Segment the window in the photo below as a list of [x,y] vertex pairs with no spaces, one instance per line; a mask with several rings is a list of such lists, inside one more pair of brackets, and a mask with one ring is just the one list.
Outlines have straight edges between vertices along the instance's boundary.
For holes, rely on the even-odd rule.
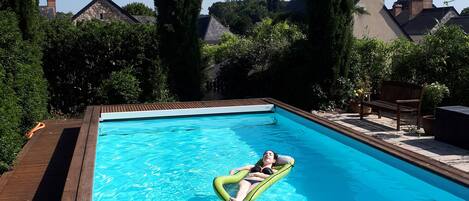
[[100,18],[101,20],[104,19],[104,13],[100,13]]

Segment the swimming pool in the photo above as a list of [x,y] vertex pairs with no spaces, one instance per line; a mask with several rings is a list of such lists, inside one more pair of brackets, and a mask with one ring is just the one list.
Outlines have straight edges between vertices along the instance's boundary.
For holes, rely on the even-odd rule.
[[212,188],[212,181],[214,177],[227,174],[233,168],[256,162],[265,150],[272,149],[279,153],[293,156],[296,160],[296,165],[288,176],[265,192],[258,200],[429,200],[469,200],[469,193],[466,187],[417,167],[320,125],[277,107],[273,112],[241,114],[193,116],[113,121],[100,122],[94,173],[92,200],[158,200],[165,201],[180,200],[201,201],[218,200]]

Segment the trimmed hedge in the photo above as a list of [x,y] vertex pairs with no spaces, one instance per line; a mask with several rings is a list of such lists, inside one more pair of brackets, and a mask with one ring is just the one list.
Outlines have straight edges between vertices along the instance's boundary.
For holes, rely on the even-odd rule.
[[24,140],[21,134],[33,126],[34,122],[44,119],[47,115],[47,84],[43,76],[41,64],[41,51],[37,46],[22,39],[22,33],[19,27],[16,13],[5,11],[0,11],[0,148],[0,173],[5,171],[15,158],[16,154],[21,148]]
[[[53,110],[57,110],[64,113],[80,113],[87,105],[98,104],[117,104],[143,102],[168,101],[174,100],[167,89],[166,78],[166,73],[160,66],[158,56],[159,48],[156,35],[156,29],[155,25],[131,24],[120,22],[105,23],[98,21],[85,22],[74,25],[70,19],[61,18],[49,21],[45,27],[44,54],[43,60],[45,73],[50,84],[49,89],[51,99],[50,103]],[[128,79],[113,73],[122,71],[124,69],[129,69],[136,80],[129,79],[138,86],[126,88],[126,93],[133,96],[125,98],[113,92],[111,94],[106,80],[113,82],[117,80],[123,81]],[[115,85],[113,90],[124,87],[122,82],[119,87]],[[116,95],[122,97],[115,99]]]

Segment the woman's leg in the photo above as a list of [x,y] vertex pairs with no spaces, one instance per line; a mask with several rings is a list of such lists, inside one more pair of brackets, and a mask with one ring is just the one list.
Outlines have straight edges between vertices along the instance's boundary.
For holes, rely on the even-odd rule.
[[258,183],[251,184],[251,186],[249,188],[248,193],[252,191],[251,190],[255,188],[260,182],[256,182]]
[[238,201],[243,201],[249,191],[250,187],[251,187],[251,183],[243,179],[239,183],[239,190],[238,192],[235,200]]

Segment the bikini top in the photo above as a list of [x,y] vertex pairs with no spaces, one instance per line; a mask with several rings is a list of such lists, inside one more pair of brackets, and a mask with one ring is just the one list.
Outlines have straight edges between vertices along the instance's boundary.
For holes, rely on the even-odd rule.
[[256,165],[255,167],[251,168],[250,172],[252,173],[257,172],[261,172],[265,174],[270,175],[274,174],[273,170],[272,169],[267,167],[262,169],[262,168],[263,167],[259,166]]

